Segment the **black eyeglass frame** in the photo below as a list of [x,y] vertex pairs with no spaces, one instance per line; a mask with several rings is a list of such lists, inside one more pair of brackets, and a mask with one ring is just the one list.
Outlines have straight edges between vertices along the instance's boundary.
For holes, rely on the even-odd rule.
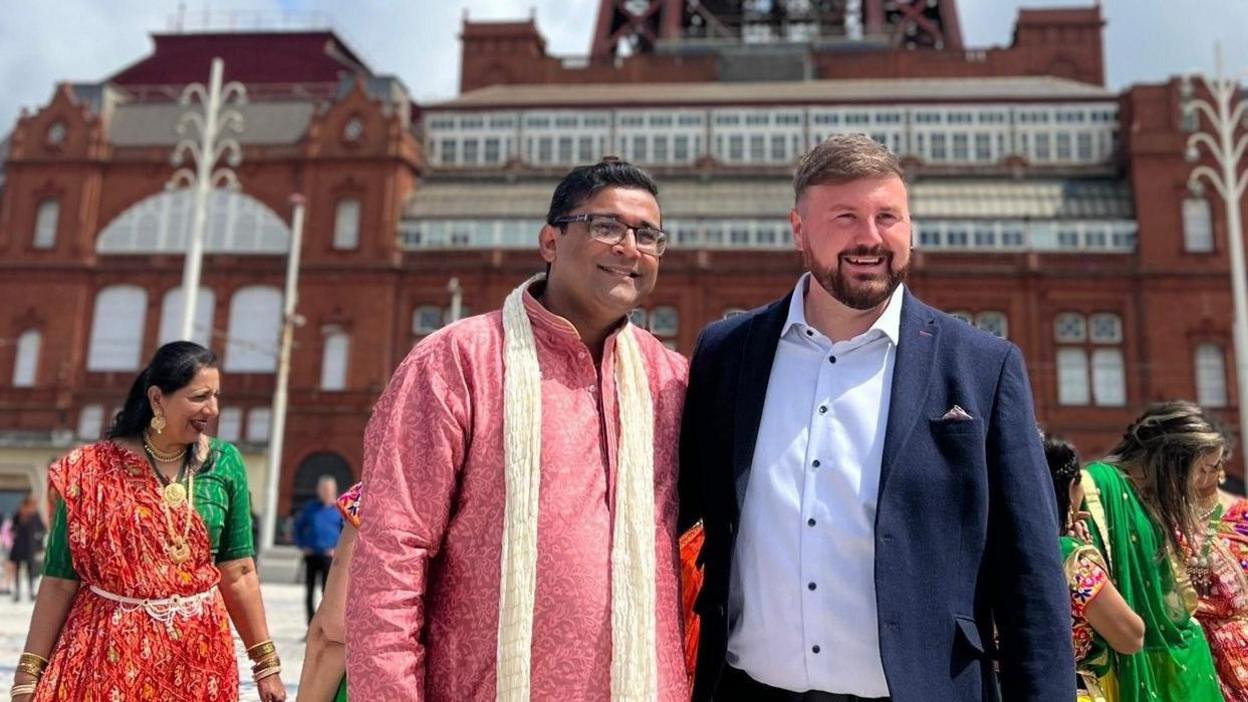
[[[576,215],[570,215],[557,218],[552,222],[553,225],[562,226],[572,223],[585,222],[588,226],[591,238],[597,241],[610,245],[620,244],[631,231],[633,235],[638,251],[659,258],[665,253],[669,236],[666,231],[657,228],[644,226],[635,227],[622,222],[613,215],[598,213],[583,213]],[[595,219],[607,220],[623,227],[620,237],[611,242],[593,235],[593,224]],[[654,251],[646,251],[640,244],[640,238],[636,235],[640,231],[647,231],[656,233]]]

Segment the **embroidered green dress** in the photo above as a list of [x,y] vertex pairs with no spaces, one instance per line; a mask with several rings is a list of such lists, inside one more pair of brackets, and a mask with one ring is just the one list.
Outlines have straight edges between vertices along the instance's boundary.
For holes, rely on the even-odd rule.
[[1092,542],[1108,562],[1112,579],[1125,601],[1144,621],[1146,629],[1143,650],[1130,656],[1109,652],[1121,702],[1214,702],[1223,700],[1208,643],[1199,624],[1192,616],[1198,600],[1182,566],[1176,564],[1161,527],[1153,521],[1132,484],[1116,466],[1098,461],[1084,468],[1085,509],[1093,515]]

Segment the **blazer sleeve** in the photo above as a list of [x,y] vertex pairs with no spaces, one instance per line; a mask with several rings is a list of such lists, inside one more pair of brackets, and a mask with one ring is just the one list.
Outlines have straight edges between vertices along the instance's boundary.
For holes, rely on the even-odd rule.
[[1042,701],[1075,699],[1075,673],[1071,632],[1071,609],[1061,561],[1055,498],[1034,416],[1033,401],[1021,352],[1012,344],[1001,368],[987,441],[990,501],[989,515],[990,597],[1000,643],[1000,671],[1003,699],[1014,701]]

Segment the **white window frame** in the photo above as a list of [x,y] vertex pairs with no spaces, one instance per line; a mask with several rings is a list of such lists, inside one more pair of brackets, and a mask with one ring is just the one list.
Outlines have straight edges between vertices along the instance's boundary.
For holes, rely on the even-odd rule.
[[333,246],[334,250],[354,250],[359,248],[359,235],[362,209],[360,199],[353,197],[347,197],[337,201],[335,208]]
[[1225,351],[1222,345],[1214,343],[1202,343],[1197,346],[1194,353],[1196,393],[1197,403],[1206,408],[1223,408],[1229,406],[1229,398]]
[[[180,339],[183,308],[182,288],[180,286],[169,290],[163,296],[161,318],[157,344],[161,345]],[[211,288],[201,287],[197,295],[192,330],[191,340],[205,347],[209,347],[211,343],[216,300],[215,293]]]
[[1209,253],[1214,251],[1214,237],[1210,202],[1205,197],[1186,197],[1182,204],[1182,220],[1184,243],[1184,250],[1189,253]]
[[230,314],[224,364],[224,370],[228,372],[271,373],[276,371],[277,347],[281,321],[283,300],[281,291],[273,286],[255,285],[241,288],[234,292],[230,304]]
[[221,408],[217,423],[217,438],[227,442],[236,443],[240,441],[242,436],[242,428],[243,412],[242,408],[235,406]]
[[246,423],[246,440],[251,443],[260,444],[266,444],[270,441],[272,414],[270,407],[254,407],[247,412]]
[[346,389],[349,368],[350,346],[350,336],[343,328],[335,326],[329,326],[324,331],[320,388],[325,391],[341,391]]
[[37,209],[34,231],[32,241],[34,249],[51,249],[55,247],[59,222],[59,215],[60,205],[57,199],[45,199],[40,202]]
[[144,288],[133,285],[112,285],[99,290],[95,299],[86,370],[99,372],[139,370],[147,313],[147,292]]
[[1088,406],[1091,401],[1091,388],[1088,381],[1088,359],[1086,351],[1079,347],[1058,347],[1056,360],[1057,376],[1058,404],[1065,406]]
[[1127,396],[1125,362],[1121,348],[1103,347],[1092,350],[1091,367],[1091,383],[1094,405],[1105,407],[1122,407],[1127,405]]
[[673,306],[660,306],[650,309],[648,323],[649,331],[657,337],[676,337],[679,332],[679,310]]
[[99,404],[89,404],[80,408],[78,420],[77,435],[79,439],[92,442],[100,439],[104,431],[105,415],[103,406]]
[[41,332],[35,329],[28,329],[19,336],[16,345],[16,354],[12,380],[12,386],[17,387],[31,387],[36,386],[42,337]]

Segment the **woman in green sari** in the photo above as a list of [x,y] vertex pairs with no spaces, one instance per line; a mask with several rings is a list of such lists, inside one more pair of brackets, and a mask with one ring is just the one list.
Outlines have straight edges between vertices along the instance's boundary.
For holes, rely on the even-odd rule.
[[1118,592],[1145,623],[1144,649],[1132,655],[1110,654],[1118,691],[1117,699],[1127,702],[1172,701],[1201,702],[1222,700],[1211,653],[1203,631],[1192,615],[1198,602],[1187,571],[1187,545],[1194,530],[1193,468],[1204,456],[1222,451],[1227,439],[1204,414],[1200,407],[1190,402],[1176,401],[1153,405],[1132,424],[1106,460],[1088,465],[1083,472],[1084,508],[1092,516],[1092,544],[1103,554]]

